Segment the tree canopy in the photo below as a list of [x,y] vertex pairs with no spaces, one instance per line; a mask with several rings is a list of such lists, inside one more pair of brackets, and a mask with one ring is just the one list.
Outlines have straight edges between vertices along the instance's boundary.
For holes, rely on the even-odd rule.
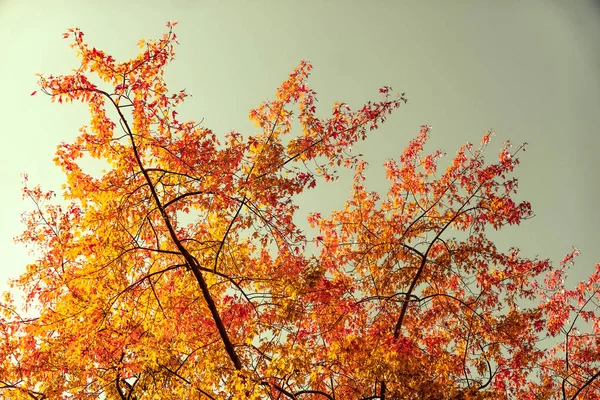
[[[502,144],[497,157],[483,158],[494,132],[485,132],[479,145],[465,143],[442,171],[436,167],[445,154],[423,150],[431,129],[424,125],[396,159],[385,162],[389,191],[384,194],[366,190],[366,160],[348,149],[365,138],[408,100],[388,87],[379,88],[380,99],[354,109],[344,103],[335,103],[328,118],[317,116],[315,92],[306,84],[312,65],[303,60],[276,91],[275,98],[250,111],[249,117],[260,133],[248,135],[230,131],[224,138],[195,122],[179,121],[176,108],[189,95],[184,91],[169,92],[163,78],[164,67],[174,58],[174,22],[160,40],[140,41],[141,54],[123,63],[86,43],[79,28],[65,32],[82,63],[70,76],[40,76],[40,90],[59,103],[79,100],[89,105],[91,119],[74,141],[58,145],[55,161],[67,178],[59,201],[52,192],[24,182],[23,194],[35,206],[23,216],[25,230],[16,240],[28,246],[37,258],[13,284],[25,293],[24,305],[5,293],[0,321],[0,396],[4,398],[209,399],[600,399],[599,319],[597,312],[600,264],[585,282],[566,288],[565,274],[577,253],[576,248],[556,267],[549,260],[524,258],[516,247],[503,253],[485,233],[520,223],[533,215],[529,202],[515,200],[518,182],[512,174],[526,145]],[[352,191],[343,208],[325,215],[325,210],[313,210],[308,221],[312,229],[304,229],[296,216],[298,195],[338,178],[337,168],[353,171]],[[86,170],[80,160],[86,155],[105,161],[108,168],[98,175]],[[102,79],[103,85],[92,84],[91,76]]]

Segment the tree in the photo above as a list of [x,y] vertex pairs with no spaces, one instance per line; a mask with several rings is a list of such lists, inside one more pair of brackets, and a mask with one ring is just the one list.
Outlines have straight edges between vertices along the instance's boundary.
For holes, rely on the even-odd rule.
[[[216,399],[600,399],[597,305],[600,268],[573,289],[565,288],[566,269],[578,252],[574,249],[557,268],[548,261],[522,257],[516,247],[502,253],[486,235],[486,230],[517,224],[533,215],[529,203],[514,201],[518,181],[511,175],[523,146],[502,145],[497,161],[485,163],[484,151],[494,133],[486,132],[479,147],[464,144],[443,173],[436,170],[443,152],[423,153],[431,129],[424,125],[395,162],[385,163],[390,189],[384,198],[364,187],[366,161],[347,149],[377,127],[407,99],[386,86],[379,90],[383,98],[354,111],[345,103],[335,103],[329,119],[316,116],[316,94],[306,84],[312,66],[304,60],[277,90],[276,98],[249,112],[260,133],[249,137],[231,131],[221,143],[210,129],[177,119],[176,107],[188,96],[184,90],[170,94],[162,78],[164,67],[174,58],[175,24],[167,24],[168,32],[160,40],[140,41],[141,55],[122,63],[84,42],[79,29],[68,31],[82,64],[72,75],[40,77],[41,90],[59,103],[77,100],[89,104],[91,121],[73,142],[59,144],[55,160],[66,176],[62,201],[54,201],[54,193],[24,184],[24,194],[36,207],[24,215],[25,231],[17,240],[31,248],[38,258],[14,284],[26,293],[25,309],[36,316],[28,319],[7,293],[2,304],[0,363],[0,394],[3,398]],[[297,225],[295,197],[319,183],[337,179],[336,167],[354,170],[352,193],[344,208],[326,217],[315,211],[308,219],[316,234]],[[78,162],[86,154],[109,165],[99,177],[87,173]],[[104,90],[87,79],[92,72],[104,82]],[[588,333],[580,333],[575,326],[585,321]],[[302,131],[292,135],[294,116]]]

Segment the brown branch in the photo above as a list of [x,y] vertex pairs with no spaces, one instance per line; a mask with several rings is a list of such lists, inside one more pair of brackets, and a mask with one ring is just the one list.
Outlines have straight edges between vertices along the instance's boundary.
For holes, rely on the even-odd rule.
[[135,141],[133,133],[125,117],[109,94],[101,90],[95,89],[95,91],[107,97],[116,109],[130,139],[136,161],[147,183],[153,199],[160,213],[172,240],[190,268],[200,287],[202,294],[217,328],[229,357],[237,370],[241,370],[242,366],[241,362],[230,339],[207,284],[200,270],[198,260],[190,254],[177,235],[169,217],[161,201],[149,175],[144,166]]
[[600,377],[600,371],[599,371],[595,374],[592,377],[586,381],[584,385],[579,388],[571,398],[571,400],[575,400],[578,395],[597,378]]
[[468,210],[463,211],[464,208],[480,189],[481,184],[468,199],[463,204],[457,211],[453,217],[448,221],[436,235],[436,236],[431,242],[423,255],[419,268],[408,289],[398,320],[394,329],[394,339],[398,339],[400,335],[400,330],[407,311],[410,296],[414,290],[421,275],[424,270],[427,261],[427,257],[434,243],[439,239],[441,235],[456,219],[460,215]]

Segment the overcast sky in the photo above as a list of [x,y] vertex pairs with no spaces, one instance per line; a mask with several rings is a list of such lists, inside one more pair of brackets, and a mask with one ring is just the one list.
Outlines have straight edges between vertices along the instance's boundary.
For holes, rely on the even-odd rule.
[[[518,246],[529,256],[549,257],[557,263],[575,245],[583,252],[572,274],[582,280],[600,260],[599,161],[600,141],[600,8],[591,1],[508,1],[365,1],[335,0],[293,1],[115,0],[106,1],[0,0],[1,61],[0,66],[0,110],[3,145],[2,172],[4,183],[0,203],[0,290],[4,290],[7,277],[16,277],[31,260],[11,239],[21,231],[20,214],[32,206],[20,198],[20,173],[28,172],[31,182],[59,191],[64,178],[52,161],[57,143],[75,138],[79,127],[88,122],[87,108],[79,104],[55,105],[44,95],[28,96],[37,87],[35,73],[64,74],[79,65],[62,33],[71,27],[81,27],[88,42],[123,61],[137,55],[137,40],[161,37],[167,21],[179,21],[176,31],[179,41],[176,60],[167,69],[166,80],[171,90],[185,89],[193,95],[181,109],[179,119],[204,120],[203,125],[223,134],[233,129],[248,135],[254,131],[247,119],[248,111],[273,95],[276,88],[303,58],[314,64],[310,85],[318,92],[322,116],[327,116],[333,101],[343,101],[357,108],[369,99],[379,99],[377,89],[386,84],[407,95],[409,103],[398,111],[358,149],[369,159],[368,188],[386,191],[382,162],[389,157],[397,158],[408,141],[417,134],[422,123],[433,127],[429,150],[441,148],[451,157],[464,141],[477,142],[489,127],[498,133],[488,151],[492,160],[504,140],[530,143],[518,169],[521,199],[531,200],[536,218],[494,235],[501,247]],[[302,197],[303,215],[312,210],[324,212],[341,205],[351,186],[345,181]]]

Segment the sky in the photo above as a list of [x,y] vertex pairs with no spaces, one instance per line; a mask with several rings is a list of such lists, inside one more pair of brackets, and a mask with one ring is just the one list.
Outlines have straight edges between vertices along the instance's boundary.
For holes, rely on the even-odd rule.
[[[488,150],[491,161],[504,140],[529,144],[515,173],[520,179],[520,199],[531,201],[536,218],[491,235],[501,248],[519,247],[527,257],[548,257],[556,263],[576,245],[582,253],[571,273],[572,280],[583,280],[600,260],[600,213],[596,205],[600,194],[600,132],[600,5],[590,0],[466,1],[457,0],[419,1],[276,0],[230,1],[180,0],[163,1],[79,0],[0,0],[0,27],[2,58],[0,65],[0,112],[3,155],[0,159],[4,183],[0,203],[0,291],[5,291],[7,279],[17,277],[33,259],[11,239],[21,232],[20,214],[33,206],[21,199],[21,173],[28,173],[30,182],[59,192],[64,177],[52,161],[57,144],[73,139],[89,118],[86,106],[79,104],[57,105],[44,95],[29,96],[37,88],[35,73],[66,74],[79,63],[62,34],[70,27],[81,27],[90,46],[100,48],[122,61],[138,55],[137,40],[158,38],[167,31],[166,21],[179,21],[177,55],[165,74],[170,90],[186,89],[192,95],[180,109],[179,120],[204,120],[202,125],[222,134],[232,130],[253,134],[247,111],[273,96],[276,88],[302,59],[310,60],[314,67],[309,84],[318,92],[320,115],[327,116],[334,101],[342,101],[358,109],[367,100],[379,100],[378,88],[387,84],[410,99],[368,141],[354,148],[369,160],[367,188],[386,192],[383,163],[388,157],[397,159],[410,139],[417,135],[422,124],[433,126],[428,150],[443,149],[451,157],[466,140],[477,143],[488,128],[497,133]],[[301,197],[302,213],[340,208],[350,192],[350,182],[341,181]]]

